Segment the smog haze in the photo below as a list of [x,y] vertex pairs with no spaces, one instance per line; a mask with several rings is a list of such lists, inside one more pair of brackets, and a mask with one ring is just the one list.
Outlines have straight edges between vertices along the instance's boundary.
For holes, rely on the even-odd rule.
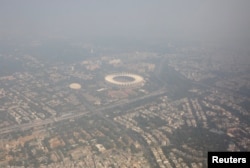
[[179,0],[175,1],[165,0],[149,1],[151,0],[123,1],[117,1],[113,0],[103,1],[67,1],[63,0],[47,1],[40,1],[26,0],[20,1],[16,0],[8,1],[1,1],[0,12],[0,37],[5,38],[58,38],[86,38],[90,39],[111,38],[145,39],[149,38],[158,39],[175,39],[175,38],[187,40],[248,40],[250,36],[250,2],[246,0],[221,0],[201,1],[197,0],[183,1]]

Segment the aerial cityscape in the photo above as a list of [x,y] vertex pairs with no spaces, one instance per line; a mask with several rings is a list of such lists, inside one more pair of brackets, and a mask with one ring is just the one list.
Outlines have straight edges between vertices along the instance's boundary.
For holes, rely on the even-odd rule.
[[38,2],[26,1],[1,2],[0,9],[0,154],[0,168],[202,168],[208,167],[208,152],[250,152],[250,24],[249,19],[250,3],[231,0],[216,2],[200,2],[193,0],[183,3],[166,1],[152,2],[146,0],[117,2],[113,0],[106,2],[60,2]]
[[1,107],[0,111],[1,119],[0,132],[1,136],[0,151],[0,167],[8,166],[17,167],[146,167],[205,167],[207,151],[249,151],[250,143],[249,106],[250,102],[249,91],[250,85],[249,64],[234,62],[234,57],[228,56],[227,62],[222,61],[204,48],[174,48],[178,52],[169,54],[138,51],[130,51],[122,53],[106,54],[100,49],[94,51],[96,55],[88,48],[82,48],[89,52],[83,60],[70,63],[63,61],[46,62],[47,60],[31,54],[23,54],[27,52],[20,47],[17,51],[2,52],[0,56],[4,63],[13,62],[21,67],[18,71],[10,74],[3,74],[0,79],[1,90],[0,99]]

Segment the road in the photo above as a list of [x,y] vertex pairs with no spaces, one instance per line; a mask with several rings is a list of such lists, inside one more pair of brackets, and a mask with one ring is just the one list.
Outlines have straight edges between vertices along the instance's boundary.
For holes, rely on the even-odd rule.
[[161,89],[157,91],[156,91],[144,96],[137,98],[129,100],[119,102],[115,104],[110,105],[96,109],[92,108],[90,109],[89,107],[88,111],[87,111],[80,113],[70,113],[69,115],[65,116],[66,115],[63,116],[45,119],[46,120],[33,121],[29,123],[25,123],[17,125],[10,126],[3,128],[0,129],[0,135],[9,133],[17,131],[22,131],[30,129],[36,127],[44,126],[49,124],[53,124],[53,123],[77,118],[82,117],[82,116],[92,114],[90,115],[96,114],[101,117],[110,122],[111,120],[107,118],[102,113],[108,110],[113,111],[111,110],[119,107],[126,106],[133,104],[142,100],[151,98],[153,97],[162,95],[166,93],[166,91],[165,89]]

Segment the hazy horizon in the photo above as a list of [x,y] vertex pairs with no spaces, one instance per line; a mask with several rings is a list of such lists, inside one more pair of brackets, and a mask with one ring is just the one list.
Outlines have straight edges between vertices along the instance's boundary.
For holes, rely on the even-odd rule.
[[181,1],[173,1],[165,0],[152,1],[146,0],[130,1],[116,1],[112,0],[106,1],[62,1],[57,0],[53,1],[39,1],[25,0],[21,1],[14,0],[10,1],[2,1],[0,8],[0,38],[30,39],[57,38],[75,38],[98,39],[108,38],[143,39],[169,39],[198,40],[219,40],[224,41],[231,40],[242,41],[250,39],[250,1],[245,0],[197,1],[199,0]]

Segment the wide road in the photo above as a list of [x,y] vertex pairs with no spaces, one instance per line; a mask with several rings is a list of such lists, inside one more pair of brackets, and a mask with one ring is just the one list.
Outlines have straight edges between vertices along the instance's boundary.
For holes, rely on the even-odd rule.
[[[49,118],[44,120],[34,121],[33,121],[29,123],[25,123],[17,125],[10,126],[3,128],[0,129],[0,135],[9,133],[17,131],[22,131],[30,129],[36,127],[44,126],[50,124],[61,121],[73,119],[81,117],[85,115],[92,115],[96,114],[105,118],[105,116],[103,116],[103,112],[108,111],[106,110],[114,111],[111,109],[119,108],[117,107],[127,106],[143,100],[145,99],[149,99],[153,97],[162,95],[166,93],[166,90],[164,89],[160,89],[160,90],[153,92],[147,95],[141,97],[123,101],[110,105],[99,108],[98,109],[92,108],[87,111],[80,113],[70,113],[67,115],[63,115],[59,117]],[[108,119],[109,121],[111,120],[109,119]]]

